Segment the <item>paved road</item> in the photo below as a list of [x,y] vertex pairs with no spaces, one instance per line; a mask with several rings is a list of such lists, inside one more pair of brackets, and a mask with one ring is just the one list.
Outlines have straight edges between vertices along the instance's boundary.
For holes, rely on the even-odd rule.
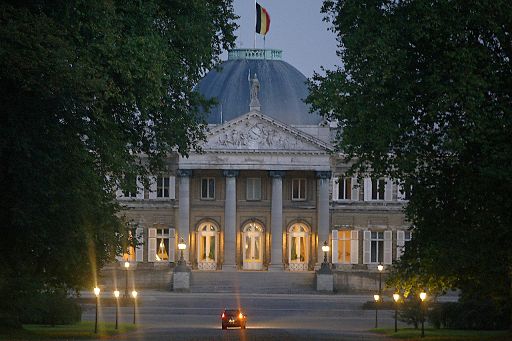
[[[375,310],[362,310],[361,305],[370,298],[366,295],[290,295],[212,294],[153,292],[142,292],[139,298],[140,304],[137,309],[137,323],[142,326],[137,332],[123,336],[123,339],[142,340],[230,340],[259,340],[383,340],[380,336],[367,332],[375,325]],[[248,315],[248,328],[245,332],[238,329],[223,331],[220,327],[220,315],[224,307],[241,307]],[[379,326],[394,326],[393,311],[379,311]],[[115,307],[101,307],[100,320],[115,321]],[[121,307],[120,318],[121,322],[131,322],[133,317],[133,307]],[[84,320],[94,320],[94,306],[87,306],[83,316]]]

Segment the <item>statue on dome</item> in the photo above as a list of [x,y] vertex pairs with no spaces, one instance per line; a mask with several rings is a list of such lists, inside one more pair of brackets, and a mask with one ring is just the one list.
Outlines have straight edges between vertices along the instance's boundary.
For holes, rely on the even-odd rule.
[[260,85],[256,72],[251,80],[250,78],[250,111],[260,111],[261,107],[258,97],[259,92],[260,88]]

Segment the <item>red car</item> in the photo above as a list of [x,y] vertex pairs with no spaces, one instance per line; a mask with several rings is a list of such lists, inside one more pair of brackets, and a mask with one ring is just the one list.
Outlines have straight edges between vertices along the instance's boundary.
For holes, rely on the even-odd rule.
[[240,327],[241,329],[245,329],[246,327],[247,316],[239,309],[225,309],[221,315],[222,329],[227,329],[227,327]]

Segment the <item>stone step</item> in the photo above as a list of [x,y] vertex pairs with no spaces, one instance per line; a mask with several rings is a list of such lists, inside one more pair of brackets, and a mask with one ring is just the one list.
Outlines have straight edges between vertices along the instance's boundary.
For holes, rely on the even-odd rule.
[[246,272],[200,271],[193,271],[191,275],[190,291],[195,292],[233,292],[256,293],[303,293],[314,292],[315,284],[315,272],[303,272],[299,273],[291,272]]

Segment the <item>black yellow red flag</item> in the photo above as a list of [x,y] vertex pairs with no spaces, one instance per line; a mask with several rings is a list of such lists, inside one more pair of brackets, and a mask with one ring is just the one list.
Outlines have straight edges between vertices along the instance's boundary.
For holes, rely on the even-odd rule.
[[263,35],[265,35],[268,33],[270,26],[270,17],[266,9],[261,6],[257,3],[256,4],[256,33]]

